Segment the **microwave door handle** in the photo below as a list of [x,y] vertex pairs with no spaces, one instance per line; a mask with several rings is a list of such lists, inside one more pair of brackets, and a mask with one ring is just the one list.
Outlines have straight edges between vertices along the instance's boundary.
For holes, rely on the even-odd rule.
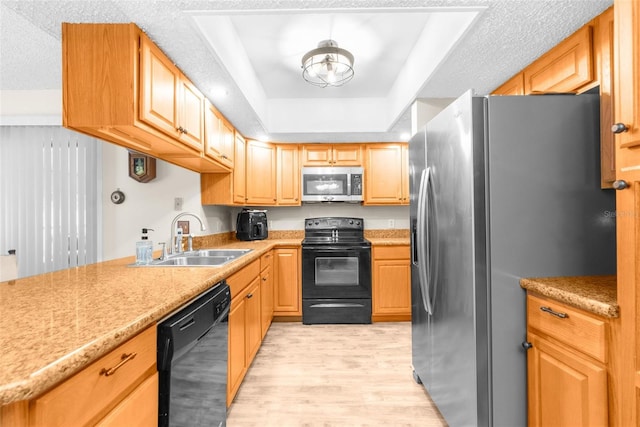
[[347,182],[347,195],[350,196],[352,195],[352,184],[351,179],[352,175],[349,173],[348,172],[346,176]]

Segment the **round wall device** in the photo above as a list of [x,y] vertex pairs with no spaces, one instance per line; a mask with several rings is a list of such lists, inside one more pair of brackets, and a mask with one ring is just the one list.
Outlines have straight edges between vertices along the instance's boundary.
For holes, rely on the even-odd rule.
[[125,194],[121,191],[118,189],[112,193],[110,197],[111,197],[111,201],[115,204],[120,204],[124,202],[125,198]]

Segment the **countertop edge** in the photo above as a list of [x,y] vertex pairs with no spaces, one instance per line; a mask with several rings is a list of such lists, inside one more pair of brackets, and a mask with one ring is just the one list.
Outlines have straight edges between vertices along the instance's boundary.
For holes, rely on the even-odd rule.
[[619,307],[617,303],[615,293],[616,287],[615,276],[581,276],[579,277],[524,278],[520,280],[520,286],[527,291],[541,295],[605,318],[619,318]]
[[[188,294],[180,295],[165,304],[145,313],[126,326],[112,331],[93,340],[25,377],[0,385],[0,406],[31,399],[41,395],[86,367],[130,339],[134,337],[221,280],[230,276],[261,257],[265,253],[275,248],[282,247],[301,246],[301,239],[268,239],[260,241],[264,246],[258,248],[219,269],[213,269],[210,277],[203,281]],[[112,265],[121,263],[123,268],[132,268],[127,266],[133,258],[127,257],[121,259],[105,261],[97,264]],[[219,247],[230,247],[247,244],[247,242],[233,242]]]

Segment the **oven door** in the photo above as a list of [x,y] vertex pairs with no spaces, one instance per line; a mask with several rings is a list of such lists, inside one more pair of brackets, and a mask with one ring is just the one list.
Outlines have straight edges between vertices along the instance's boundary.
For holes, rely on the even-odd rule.
[[334,298],[371,298],[371,252],[370,247],[350,247],[312,246],[302,246],[302,289],[303,299]]

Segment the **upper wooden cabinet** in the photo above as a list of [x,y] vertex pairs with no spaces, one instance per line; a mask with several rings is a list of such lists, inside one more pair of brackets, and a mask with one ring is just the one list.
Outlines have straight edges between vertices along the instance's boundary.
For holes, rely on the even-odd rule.
[[276,192],[276,148],[273,144],[250,140],[247,141],[246,164],[246,186],[247,204],[256,205],[275,205],[277,201]]
[[207,100],[205,100],[205,154],[226,166],[231,170],[234,166],[235,150],[235,130],[216,108]]
[[493,95],[525,95],[524,86],[524,72],[519,72],[506,82],[492,92]]
[[367,144],[365,150],[365,167],[364,204],[371,205],[409,204],[409,193],[408,182],[409,178],[408,165],[408,145],[399,143],[393,144]]
[[302,145],[302,166],[363,166],[362,155],[363,146],[360,144],[312,144],[312,145]]
[[299,150],[297,145],[293,144],[280,144],[276,146],[277,154],[277,205],[288,205],[295,206],[301,204],[300,187],[301,174],[299,164]]
[[199,172],[220,172],[229,171],[227,167],[204,154],[204,97],[195,87],[135,24],[76,24],[64,23],[62,27],[63,97],[63,126],[175,164]]
[[581,88],[594,80],[592,48],[592,26],[586,25],[556,46],[533,63],[524,70],[524,87],[525,93],[576,92]]
[[151,125],[161,130],[172,137],[180,140],[198,151],[202,151],[204,147],[204,97],[198,90],[163,53],[151,40],[143,36],[140,40],[140,118]]

